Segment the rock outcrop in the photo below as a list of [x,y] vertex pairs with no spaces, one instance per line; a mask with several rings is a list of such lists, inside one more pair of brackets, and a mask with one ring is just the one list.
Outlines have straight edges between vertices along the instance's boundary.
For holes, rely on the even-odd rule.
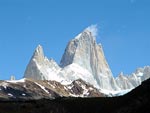
[[67,85],[63,85],[60,83],[55,81],[41,80],[25,79],[21,79],[23,80],[1,81],[0,82],[0,100],[10,100],[8,99],[17,100],[32,100],[45,98],[49,99],[53,99],[61,97],[102,97],[106,96],[106,95],[102,93],[97,89],[94,86],[90,85],[84,81],[80,80],[81,79],[72,82],[72,83]]

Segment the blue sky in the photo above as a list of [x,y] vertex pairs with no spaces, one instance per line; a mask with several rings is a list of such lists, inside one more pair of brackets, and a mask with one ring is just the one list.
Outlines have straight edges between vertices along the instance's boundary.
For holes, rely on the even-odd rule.
[[148,0],[73,0],[75,1],[67,0],[0,0],[0,66],[0,79],[9,79],[11,75],[15,75],[17,79],[22,78],[23,74],[28,63],[32,55],[34,50],[38,44],[42,44],[46,56],[54,59],[59,63],[65,48],[69,40],[75,37],[79,33],[87,27],[93,24],[97,24],[99,30],[97,40],[97,42],[102,44],[107,59],[112,71],[115,76],[122,71],[127,74],[132,73],[138,67],[142,67],[146,65],[150,65],[150,54],[149,50],[150,46],[150,1]]

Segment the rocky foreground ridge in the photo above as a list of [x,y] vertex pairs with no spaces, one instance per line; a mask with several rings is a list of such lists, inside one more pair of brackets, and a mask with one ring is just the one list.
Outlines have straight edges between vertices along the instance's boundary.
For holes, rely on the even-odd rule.
[[141,85],[136,88],[129,93],[123,96],[117,97],[107,98],[109,97],[98,98],[100,97],[90,98],[75,98],[71,97],[63,98],[51,99],[53,100],[48,99],[30,100],[22,100],[10,101],[12,100],[4,101],[0,100],[0,113],[149,113],[150,109],[149,104],[150,106],[150,79],[149,79],[145,81]]
[[63,85],[58,82],[54,81],[50,81],[44,80],[45,81],[40,80],[22,79],[23,80],[15,81],[0,81],[0,100],[35,100],[43,98],[48,99],[54,99],[62,97],[104,97],[106,96],[97,89],[91,85],[79,79],[75,81],[68,85]]

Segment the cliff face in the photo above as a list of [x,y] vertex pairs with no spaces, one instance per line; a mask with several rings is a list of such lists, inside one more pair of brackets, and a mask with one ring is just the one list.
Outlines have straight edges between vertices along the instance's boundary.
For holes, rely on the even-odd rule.
[[59,80],[59,82],[63,79],[56,74],[60,71],[60,68],[54,60],[50,59],[50,61],[46,56],[45,58],[42,46],[39,45],[36,49],[26,69],[24,74],[24,78],[31,78],[37,80]]
[[115,80],[113,79],[111,71],[105,58],[102,47],[101,45],[97,44],[95,38],[90,31],[86,30],[85,30],[74,39],[70,41],[66,49],[61,61],[61,66],[64,67],[70,65],[74,63],[89,71],[92,75],[96,82],[100,87],[104,89],[108,89],[112,90],[113,89],[117,89],[117,87],[115,83]]

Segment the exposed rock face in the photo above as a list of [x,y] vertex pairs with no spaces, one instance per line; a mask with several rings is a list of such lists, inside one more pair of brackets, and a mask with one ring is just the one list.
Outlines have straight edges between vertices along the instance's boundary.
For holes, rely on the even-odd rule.
[[62,79],[58,77],[57,73],[60,69],[60,68],[54,60],[50,59],[50,61],[46,56],[45,58],[42,46],[39,45],[36,49],[26,69],[24,76],[24,78],[31,78],[37,80],[55,80],[55,78],[59,78],[56,80],[60,80]]
[[123,73],[122,73],[116,78],[116,82],[118,86],[122,89],[132,89],[140,85],[141,83],[149,78],[150,78],[150,66],[146,66],[143,68],[138,68],[135,72],[130,75],[126,76],[128,75],[123,75]]
[[123,75],[123,73],[122,73],[116,78],[116,82],[118,86],[122,89],[128,89],[133,88],[135,87],[131,84],[133,83],[129,81],[128,77]]
[[135,73],[138,77],[141,77],[141,81],[142,81],[146,80],[150,78],[150,66],[146,66],[143,68],[138,68]]
[[97,44],[95,38],[90,31],[86,30],[85,30],[74,39],[70,41],[66,49],[61,61],[61,66],[64,67],[73,64],[73,63],[78,65],[87,70],[92,74],[93,78],[100,87],[100,88],[112,90],[117,89],[114,78],[113,79],[112,74],[107,62],[104,55],[103,51],[102,46]]
[[34,99],[38,99],[45,98],[52,99],[60,97],[97,97],[104,97],[105,95],[98,90],[96,88],[81,80],[77,80],[68,85],[63,85],[58,82],[54,81],[33,80],[29,79],[23,79],[19,81],[0,81],[0,99],[27,99],[25,100]]
[[[61,61],[61,66],[64,67],[73,63],[75,63],[86,69],[94,75],[98,75],[100,73],[104,73],[106,75],[111,75],[111,72],[107,63],[105,57],[103,53],[102,46],[97,44],[95,40],[95,37],[93,37],[91,32],[87,30],[84,31],[84,32],[80,34],[74,39],[70,41],[66,49]],[[105,70],[103,69],[106,68]]]

